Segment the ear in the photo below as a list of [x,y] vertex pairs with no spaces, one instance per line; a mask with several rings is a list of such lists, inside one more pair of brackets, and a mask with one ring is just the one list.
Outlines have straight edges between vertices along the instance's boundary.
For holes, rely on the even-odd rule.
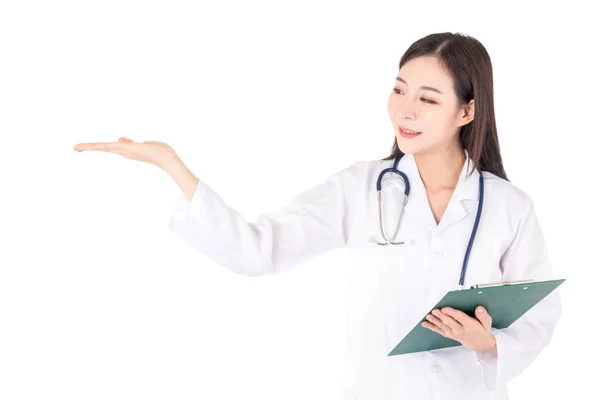
[[475,111],[475,103],[473,98],[470,102],[461,109],[461,115],[459,116],[460,122],[459,126],[461,126],[465,125],[469,123],[474,119]]

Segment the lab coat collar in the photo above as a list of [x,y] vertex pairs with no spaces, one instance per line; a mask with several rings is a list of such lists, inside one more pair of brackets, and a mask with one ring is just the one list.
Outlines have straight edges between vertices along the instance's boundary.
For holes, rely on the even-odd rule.
[[[451,225],[463,219],[468,215],[476,213],[479,197],[479,171],[473,168],[473,163],[465,149],[465,162],[460,177],[439,225],[435,221],[428,199],[426,191],[415,160],[413,154],[405,154],[399,162],[398,169],[406,174],[410,183],[410,191],[407,203],[405,209],[405,213],[412,216],[417,219],[434,237]],[[471,175],[467,176],[472,169],[473,171]]]

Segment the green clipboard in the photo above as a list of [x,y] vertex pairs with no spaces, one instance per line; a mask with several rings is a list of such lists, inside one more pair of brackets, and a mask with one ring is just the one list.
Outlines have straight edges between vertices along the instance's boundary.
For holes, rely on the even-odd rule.
[[540,281],[527,280],[511,282],[505,282],[474,285],[467,289],[449,291],[395,347],[387,356],[398,355],[433,350],[457,346],[462,346],[460,342],[445,337],[422,326],[422,322],[426,321],[426,316],[434,309],[440,309],[444,307],[451,307],[461,311],[472,317],[477,306],[482,305],[493,318],[492,327],[499,329],[506,328],[565,281],[565,278],[556,280]]

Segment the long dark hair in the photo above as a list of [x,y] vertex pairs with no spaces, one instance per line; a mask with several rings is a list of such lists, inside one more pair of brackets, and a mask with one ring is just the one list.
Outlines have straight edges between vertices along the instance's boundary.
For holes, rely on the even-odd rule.
[[[399,63],[399,68],[412,59],[422,56],[436,56],[447,70],[454,82],[454,91],[461,105],[467,105],[473,98],[475,102],[475,112],[473,121],[461,127],[459,138],[462,148],[466,149],[476,169],[480,171],[488,171],[508,181],[502,162],[496,127],[493,94],[493,77],[491,61],[488,53],[483,45],[477,39],[461,33],[444,32],[431,34],[416,41],[406,50]],[[391,154],[382,160],[389,160],[404,155],[399,148],[395,138]]]

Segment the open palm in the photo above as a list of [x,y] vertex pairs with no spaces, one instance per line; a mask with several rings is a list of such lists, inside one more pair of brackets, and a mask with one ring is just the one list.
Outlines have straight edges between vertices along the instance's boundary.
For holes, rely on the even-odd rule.
[[135,160],[152,164],[157,166],[163,168],[164,164],[176,155],[174,149],[169,145],[163,142],[155,141],[147,141],[139,143],[125,137],[121,137],[115,142],[102,142],[80,143],[72,148],[77,151],[103,151],[118,154],[129,159]]

